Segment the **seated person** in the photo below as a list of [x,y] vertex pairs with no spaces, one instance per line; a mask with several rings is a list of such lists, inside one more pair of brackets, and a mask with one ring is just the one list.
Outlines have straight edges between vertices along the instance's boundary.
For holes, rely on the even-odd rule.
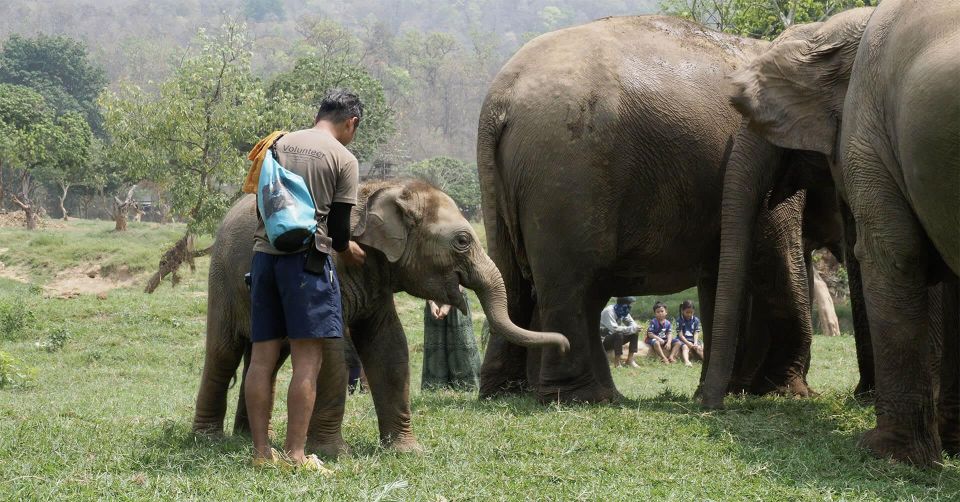
[[655,317],[650,321],[646,337],[646,341],[660,358],[663,362],[668,364],[674,362],[673,358],[670,356],[671,346],[671,333],[672,327],[670,322],[667,318],[667,309],[665,303],[657,301],[652,309]]
[[686,366],[692,366],[690,359],[690,353],[692,352],[703,361],[703,347],[698,339],[698,335],[701,330],[701,324],[699,318],[694,315],[695,310],[693,302],[689,300],[685,300],[680,307],[681,314],[675,321],[677,337],[673,339],[673,347],[670,357],[675,360],[677,353],[682,352],[683,361]]
[[630,314],[631,305],[635,301],[635,297],[618,297],[615,304],[609,305],[601,311],[600,332],[604,349],[606,350],[614,367],[620,367],[623,345],[629,342],[627,366],[639,367],[635,361],[635,355],[638,349],[639,336],[638,338],[639,327]]

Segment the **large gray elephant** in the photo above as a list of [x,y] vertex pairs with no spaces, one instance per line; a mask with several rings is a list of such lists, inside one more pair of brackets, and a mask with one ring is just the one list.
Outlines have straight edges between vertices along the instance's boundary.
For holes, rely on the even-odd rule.
[[[687,21],[659,16],[610,18],[544,35],[528,43],[507,63],[494,80],[482,108],[478,136],[478,166],[482,189],[483,213],[490,255],[503,273],[508,292],[510,317],[521,326],[562,331],[570,338],[571,354],[519,347],[493,332],[481,372],[481,396],[533,388],[541,400],[601,401],[618,398],[598,336],[599,312],[611,295],[670,293],[698,285],[701,317],[710,332],[719,251],[720,203],[724,168],[742,119],[729,104],[724,77],[764,51],[768,43],[717,33]],[[804,191],[781,195],[768,189],[773,202],[756,223],[760,237],[740,243],[744,247],[756,246],[752,295],[743,295],[751,302],[749,338],[753,342],[740,359],[741,371],[731,389],[761,393],[775,390],[802,395],[810,393],[805,379],[812,335],[806,250],[814,244],[801,241],[802,213],[815,210]],[[814,240],[838,242],[842,235],[823,226]],[[785,161],[797,164],[810,162],[809,156],[798,154]],[[816,216],[804,221],[837,221]]]
[[[743,161],[729,166],[723,193],[744,194],[724,200],[721,269],[718,296],[732,301],[717,302],[715,349],[735,330],[738,310],[736,292],[743,286],[749,257],[734,253],[734,243],[753,234],[748,223],[763,202],[749,195],[772,185],[784,172],[771,168],[776,151],[766,146],[767,142],[786,149],[819,152],[827,157],[833,180],[855,226],[855,254],[861,270],[867,316],[872,334],[876,381],[877,427],[866,434],[861,443],[873,453],[929,466],[939,458],[941,446],[957,454],[956,411],[956,377],[955,330],[948,330],[943,340],[945,365],[939,368],[938,331],[958,321],[955,287],[960,265],[960,109],[957,84],[960,67],[955,52],[960,45],[960,5],[951,0],[886,0],[878,8],[841,13],[825,23],[786,31],[770,49],[733,77],[736,84],[733,100],[757,136],[736,144],[733,154]],[[713,364],[704,389],[705,405],[721,404],[727,367]],[[929,285],[940,282],[939,290],[928,290]],[[941,406],[935,405],[939,386]]]
[[[381,443],[401,451],[419,449],[410,425],[408,349],[392,296],[401,290],[421,298],[437,300],[464,309],[459,284],[475,291],[491,325],[517,343],[530,346],[558,346],[562,352],[569,346],[566,337],[557,333],[534,333],[512,325],[506,312],[506,295],[500,273],[484,251],[473,230],[450,197],[426,183],[414,179],[362,185],[353,217],[353,237],[367,252],[366,264],[358,268],[343,267],[336,258],[343,299],[344,320],[365,370],[378,417]],[[209,278],[206,353],[193,426],[197,433],[222,434],[229,385],[243,357],[245,374],[249,360],[250,296],[243,279],[252,262],[252,236],[257,224],[255,196],[244,197],[231,208],[219,229],[211,255]],[[341,435],[347,376],[344,365],[343,340],[325,340],[323,361],[318,381],[317,401],[308,435],[308,448],[327,455],[336,455],[349,450]],[[234,430],[243,432],[248,426],[242,383]],[[286,359],[286,353],[277,362],[277,371]]]

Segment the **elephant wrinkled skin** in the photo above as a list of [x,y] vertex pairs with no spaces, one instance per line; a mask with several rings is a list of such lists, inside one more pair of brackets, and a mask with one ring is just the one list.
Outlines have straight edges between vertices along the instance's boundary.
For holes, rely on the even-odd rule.
[[[957,95],[957,77],[960,73],[960,4],[953,0],[886,0],[875,9],[857,9],[840,14],[825,22],[787,30],[768,50],[735,76],[733,101],[749,122],[751,130],[778,147],[819,152],[826,156],[837,191],[847,209],[846,221],[854,227],[855,256],[862,280],[866,314],[872,337],[876,387],[877,427],[866,434],[860,443],[873,453],[927,466],[938,461],[942,445],[950,453],[957,453],[957,332],[957,274],[960,270],[960,105]],[[750,236],[749,226],[742,224],[763,204],[757,197],[724,201],[723,239],[733,241]],[[779,175],[763,165],[729,167],[724,190],[763,190]],[[721,256],[721,269],[730,273],[719,281],[718,296],[735,294],[746,273],[732,252]],[[717,326],[736,317],[739,307],[732,302],[717,307]],[[712,381],[708,391],[705,387],[704,402],[722,402],[723,380]]]
[[[459,284],[475,291],[491,325],[521,345],[551,345],[564,352],[569,344],[559,333],[535,333],[513,326],[506,313],[506,295],[500,273],[483,250],[470,224],[464,219],[452,198],[424,182],[409,180],[362,185],[353,216],[353,237],[368,253],[364,266],[344,268],[335,257],[342,293],[344,321],[364,367],[376,409],[382,444],[402,451],[419,449],[410,425],[408,348],[392,295],[402,290],[421,298],[436,300],[463,309]],[[250,270],[254,230],[257,224],[254,195],[239,200],[224,218],[212,250],[209,277],[206,352],[193,426],[196,433],[222,434],[229,383],[243,358],[245,375],[250,353],[250,298],[243,275]],[[308,435],[308,448],[330,456],[349,451],[340,433],[347,388],[342,339],[324,341],[323,361],[318,379],[317,401]],[[248,428],[242,383],[234,430],[241,433]],[[284,362],[286,354],[277,361],[277,371]]]
[[[521,326],[564,331],[571,343],[570,355],[563,356],[550,349],[526,349],[507,342],[493,330],[481,373],[481,396],[533,389],[541,400],[600,402],[618,398],[598,335],[599,312],[610,296],[671,293],[698,285],[709,367],[710,330],[719,252],[720,200],[724,167],[742,120],[728,102],[725,76],[762,52],[768,43],[714,32],[684,20],[659,16],[610,18],[547,34],[528,43],[504,66],[492,84],[481,111],[477,144],[484,220],[490,255],[505,277],[511,318]],[[754,303],[749,323],[754,342],[740,360],[741,371],[731,390],[810,394],[805,380],[812,330],[802,222],[807,195],[804,191],[788,194],[757,220],[761,236],[740,245],[756,248],[755,280],[747,300]],[[797,154],[790,162],[803,163],[806,157]]]

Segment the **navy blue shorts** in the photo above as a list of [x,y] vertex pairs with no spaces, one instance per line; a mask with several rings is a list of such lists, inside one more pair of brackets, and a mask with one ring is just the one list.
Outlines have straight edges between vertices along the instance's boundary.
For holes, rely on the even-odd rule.
[[327,255],[321,275],[304,271],[307,252],[285,255],[273,255],[257,251],[252,261],[251,280],[251,311],[252,325],[251,342],[258,342],[285,338],[304,339],[342,338],[343,326],[340,287],[332,259]]

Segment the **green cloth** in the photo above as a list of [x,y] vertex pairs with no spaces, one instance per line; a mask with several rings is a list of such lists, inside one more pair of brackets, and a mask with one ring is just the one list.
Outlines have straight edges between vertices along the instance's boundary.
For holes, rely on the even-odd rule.
[[473,329],[469,305],[466,292],[461,292],[467,313],[462,315],[456,308],[452,308],[447,316],[441,320],[434,319],[427,301],[424,312],[424,331],[422,389],[451,388],[461,390],[475,390],[478,386],[481,361]]

